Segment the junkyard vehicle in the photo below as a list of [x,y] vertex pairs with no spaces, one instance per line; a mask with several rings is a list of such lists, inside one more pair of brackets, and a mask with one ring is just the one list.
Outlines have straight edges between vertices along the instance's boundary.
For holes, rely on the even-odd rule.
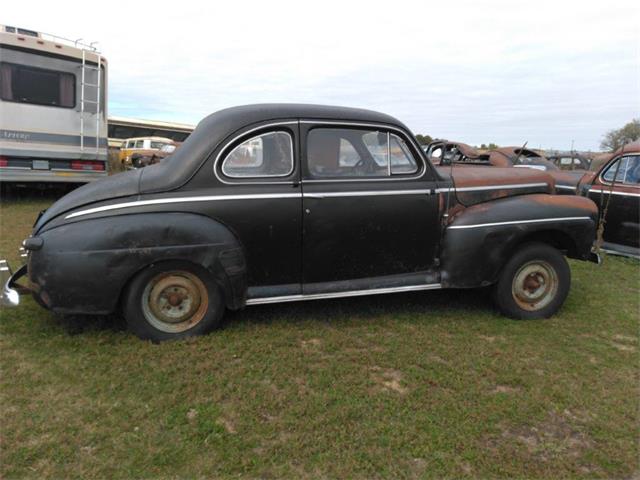
[[434,169],[407,127],[391,116],[365,110],[326,106],[274,104],[245,106],[223,110],[203,119],[188,140],[167,161],[142,169],[122,173],[72,192],[41,214],[24,246],[28,254],[27,264],[15,272],[4,287],[5,303],[18,304],[20,278],[28,276],[28,288],[40,305],[60,313],[106,314],[122,308],[130,329],[141,337],[158,341],[203,333],[219,325],[225,309],[237,310],[247,305],[448,288],[492,287],[496,305],[507,316],[523,319],[547,317],[558,311],[570,290],[570,269],[564,257],[596,261],[591,249],[597,222],[597,206],[588,198],[554,195],[553,181],[546,173],[528,169],[460,168],[449,178],[448,169]]
[[551,155],[547,155],[547,159],[555,165],[561,170],[567,170],[571,171],[578,170],[586,171],[590,169],[591,159],[589,156],[576,152],[560,152]]
[[[128,169],[135,168],[139,168],[150,164],[148,160],[145,164],[141,163],[143,158],[149,159],[158,152],[166,145],[171,145],[174,143],[172,139],[161,137],[140,137],[138,138],[131,138],[123,141],[119,154],[119,158],[124,167]],[[137,164],[134,164],[134,160],[138,160]]]
[[130,157],[130,162],[131,168],[141,168],[158,163],[173,154],[180,144],[179,142],[165,143],[157,150],[149,151],[142,153],[133,153]]
[[426,150],[427,157],[433,165],[447,165],[452,163],[457,164],[479,164],[477,165],[489,164],[489,156],[481,154],[473,147],[461,142],[442,140],[435,140],[429,144]]
[[580,195],[586,196],[594,201],[598,206],[602,215],[606,213],[603,237],[604,241],[603,249],[636,257],[640,257],[640,142],[635,142],[627,145],[616,151],[611,157],[609,161],[596,172],[588,172],[583,175],[578,184],[577,190]]
[[533,150],[521,147],[501,147],[489,152],[489,161],[493,166],[508,167],[526,167],[546,171],[555,171],[559,168],[539,153]]
[[465,143],[442,140],[438,140],[431,143],[427,151],[428,158],[436,165],[475,166],[520,167],[526,167],[546,171],[555,171],[559,168],[536,151],[520,147],[502,147],[483,153]]

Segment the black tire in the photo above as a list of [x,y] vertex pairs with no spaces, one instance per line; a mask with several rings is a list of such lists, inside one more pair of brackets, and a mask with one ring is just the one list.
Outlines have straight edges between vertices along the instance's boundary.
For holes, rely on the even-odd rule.
[[562,306],[569,292],[571,281],[571,273],[568,263],[560,251],[549,245],[537,242],[533,242],[521,245],[503,268],[498,281],[494,286],[493,293],[494,302],[500,311],[506,316],[516,319],[533,319],[548,318],[555,314]]
[[178,339],[205,334],[220,325],[225,309],[224,299],[220,288],[206,269],[188,262],[176,261],[168,261],[153,265],[140,272],[128,285],[123,298],[123,309],[129,330],[140,338],[157,342]]

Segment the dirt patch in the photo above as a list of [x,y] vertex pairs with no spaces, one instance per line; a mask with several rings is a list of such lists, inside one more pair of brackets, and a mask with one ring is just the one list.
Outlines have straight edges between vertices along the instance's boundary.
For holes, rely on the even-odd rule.
[[302,340],[300,341],[300,345],[303,349],[308,350],[315,350],[322,345],[322,341],[320,339],[316,338],[312,338],[307,340]]
[[620,334],[616,334],[612,337],[614,341],[622,343],[629,343],[634,344],[634,345],[638,343],[638,339],[635,337]]
[[482,335],[477,335],[478,338],[483,340],[489,343],[492,343],[496,341],[497,340],[499,341],[504,340],[504,337],[500,336],[496,336],[486,335],[480,334]]
[[586,434],[574,428],[567,419],[567,415],[551,412],[544,421],[532,426],[522,426],[507,428],[502,431],[502,438],[508,442],[524,446],[531,455],[544,462],[561,457],[578,458],[593,444]]
[[506,385],[498,385],[492,390],[492,394],[503,393],[509,394],[519,392],[521,389],[518,387],[514,387]]
[[435,363],[438,363],[446,365],[449,363],[448,361],[437,355],[429,355],[428,358],[431,361]]
[[627,345],[622,343],[615,342],[615,341],[610,344],[615,348],[621,351],[634,352],[636,351],[636,347],[632,345]]
[[234,424],[233,423],[230,419],[223,417],[219,417],[221,418],[217,419],[217,423],[221,425],[226,431],[227,433],[231,434],[235,434],[238,432],[237,431]]
[[371,368],[373,379],[379,390],[398,393],[402,395],[408,393],[408,388],[403,385],[403,373],[397,370],[388,368],[384,369],[376,366]]

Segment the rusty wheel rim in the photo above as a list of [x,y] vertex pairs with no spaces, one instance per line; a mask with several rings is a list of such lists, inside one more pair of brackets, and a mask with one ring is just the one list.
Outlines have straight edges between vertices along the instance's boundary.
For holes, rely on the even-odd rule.
[[209,301],[207,290],[204,284],[197,276],[185,271],[173,271],[161,273],[152,278],[148,283],[143,293],[142,300],[143,313],[150,324],[159,330],[169,333],[179,333],[192,328],[202,321],[207,310]]
[[514,299],[520,308],[530,311],[537,311],[549,305],[556,296],[558,289],[558,277],[556,271],[548,262],[537,260],[526,263],[517,271],[512,284],[512,294]]

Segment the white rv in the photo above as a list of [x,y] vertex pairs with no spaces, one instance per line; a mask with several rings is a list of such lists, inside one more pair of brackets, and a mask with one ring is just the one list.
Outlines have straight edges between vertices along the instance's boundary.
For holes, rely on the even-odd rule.
[[93,46],[50,35],[14,27],[0,25],[0,182],[89,182],[107,175],[107,62]]

